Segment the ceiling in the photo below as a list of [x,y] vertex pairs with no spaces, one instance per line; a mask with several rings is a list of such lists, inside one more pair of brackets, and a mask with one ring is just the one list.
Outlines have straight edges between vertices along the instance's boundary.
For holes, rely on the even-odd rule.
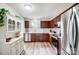
[[[67,9],[75,3],[30,3],[28,4],[31,5],[32,7],[32,9],[30,10],[25,9],[24,4],[25,6],[25,3],[10,3],[11,4],[7,4],[12,7],[20,14],[24,17],[33,18],[45,18],[43,17],[47,18],[45,17],[50,18],[54,18],[55,17]],[[28,3],[26,3],[27,5]]]

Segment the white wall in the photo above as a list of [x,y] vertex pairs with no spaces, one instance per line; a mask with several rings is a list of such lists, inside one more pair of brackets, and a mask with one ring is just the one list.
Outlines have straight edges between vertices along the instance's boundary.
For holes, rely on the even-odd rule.
[[41,25],[40,21],[42,20],[37,19],[33,19],[29,21],[30,23],[29,33],[49,33],[49,32],[51,28],[40,28],[40,23]]

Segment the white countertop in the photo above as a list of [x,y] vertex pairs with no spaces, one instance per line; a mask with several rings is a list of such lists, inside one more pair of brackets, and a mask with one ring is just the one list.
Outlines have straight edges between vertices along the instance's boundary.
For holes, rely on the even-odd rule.
[[15,42],[24,36],[22,36],[15,38],[11,39],[11,41],[9,42],[4,43],[6,44],[10,44]]

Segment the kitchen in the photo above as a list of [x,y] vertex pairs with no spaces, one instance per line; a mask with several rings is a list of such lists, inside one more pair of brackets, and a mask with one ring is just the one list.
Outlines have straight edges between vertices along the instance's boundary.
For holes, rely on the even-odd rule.
[[[5,3],[7,4],[1,4],[1,7],[0,8],[5,8],[9,10],[9,11],[6,15],[4,19],[5,19],[4,23],[5,22],[4,26],[0,27],[0,32],[3,34],[0,34],[0,42],[1,40],[0,45],[1,43],[0,48],[1,48],[0,50],[0,54],[7,55],[58,55],[67,54],[62,50],[62,46],[64,50],[65,47],[63,47],[64,44],[62,40],[65,39],[63,35],[61,34],[67,35],[64,32],[63,26],[67,25],[66,24],[64,25],[62,20],[64,20],[63,16],[64,17],[65,17],[64,14],[71,9],[75,8],[73,7],[79,4],[75,3],[77,4],[73,3],[69,3],[71,4],[67,3],[66,4],[64,3],[45,3],[47,4],[39,3],[33,4],[29,3],[31,4],[26,3],[28,4],[21,3],[19,4],[15,3],[11,4]],[[77,6],[76,9],[78,8]],[[17,11],[20,10],[22,11]],[[25,6],[25,10],[24,8]],[[71,54],[70,52],[69,54]],[[72,54],[74,54],[73,52]]]
[[[52,45],[52,41],[53,37],[52,39],[50,38],[54,36],[51,36],[55,34],[53,34],[55,30],[56,31],[56,33],[57,31],[59,36],[61,32],[60,31],[60,24],[61,26],[60,20],[60,16],[58,17],[57,18],[53,20],[47,19],[45,19],[41,20],[43,19],[39,20],[41,19],[35,20],[35,18],[32,22],[32,20],[30,21],[25,21],[25,26],[26,30],[25,37],[25,42],[50,42]],[[29,27],[28,25],[29,23]],[[33,25],[34,23],[34,27]],[[27,20],[28,20],[28,19],[27,18]],[[50,20],[50,21],[49,22],[49,20]],[[32,25],[31,26],[31,24],[32,24]],[[38,25],[37,26],[37,24],[38,24]],[[52,30],[52,28],[53,28],[53,29]],[[27,31],[27,29],[28,29],[28,30]],[[39,30],[38,31],[38,29],[39,29]],[[57,42],[57,41],[56,40],[56,42]],[[58,53],[59,55],[59,52]]]

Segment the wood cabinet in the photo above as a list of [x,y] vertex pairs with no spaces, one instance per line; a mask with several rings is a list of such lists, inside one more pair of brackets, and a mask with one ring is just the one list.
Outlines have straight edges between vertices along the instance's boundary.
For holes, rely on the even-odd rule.
[[41,36],[40,38],[41,35],[34,33],[32,33],[31,36],[31,41],[34,42],[40,42]]
[[25,21],[25,28],[29,28],[29,21]]
[[60,20],[60,16],[57,17],[51,20],[51,24],[50,22],[51,28],[59,27],[58,26],[57,22],[61,21]]
[[58,27],[57,21],[58,23],[60,20],[60,16],[59,16],[55,18],[50,21],[43,21],[39,22],[42,24],[40,24],[41,28],[53,28]]
[[47,33],[32,33],[31,36],[31,41],[36,42],[50,42],[50,35]]
[[51,26],[50,25],[50,21],[41,21],[41,28],[50,28]]

